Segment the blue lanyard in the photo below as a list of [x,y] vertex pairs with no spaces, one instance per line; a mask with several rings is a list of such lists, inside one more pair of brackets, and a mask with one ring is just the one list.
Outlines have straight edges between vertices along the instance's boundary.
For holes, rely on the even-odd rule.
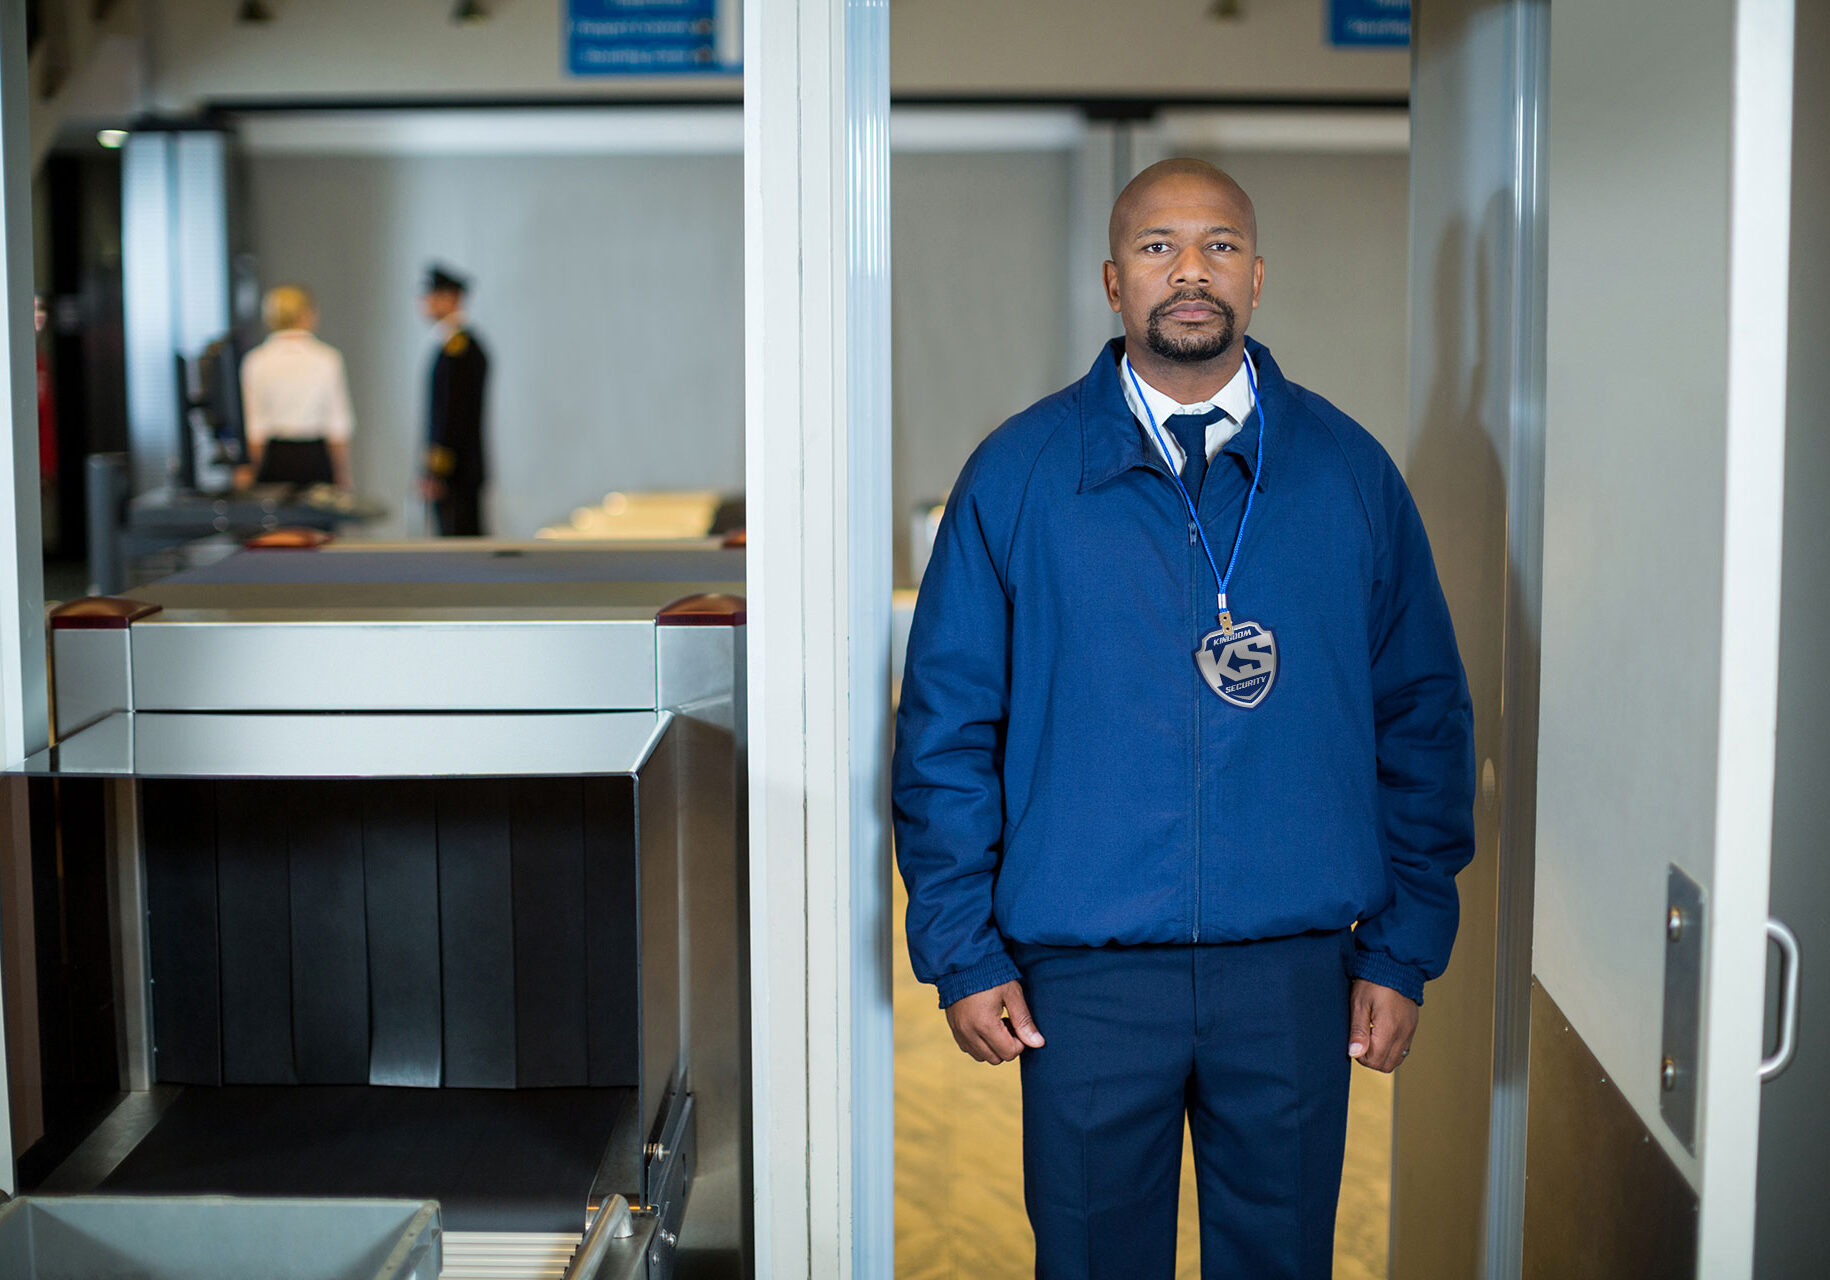
[[[1223,630],[1230,634],[1232,630],[1227,603],[1227,589],[1234,572],[1262,470],[1264,443],[1268,422],[1252,363],[1248,355],[1244,363],[1255,406],[1260,418],[1260,422],[1253,473],[1245,507],[1224,575],[1220,571],[1199,518],[1195,504],[1177,470],[1172,467],[1171,475],[1182,497],[1215,579],[1217,588],[1217,619]],[[1132,366],[1128,361],[1126,366],[1139,402],[1144,409],[1150,429],[1166,460],[1171,458],[1166,443]]]

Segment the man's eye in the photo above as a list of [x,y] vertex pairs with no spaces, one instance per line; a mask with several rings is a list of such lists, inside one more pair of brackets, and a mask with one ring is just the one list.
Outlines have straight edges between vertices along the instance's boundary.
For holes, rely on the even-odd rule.
[[1143,252],[1152,254],[1167,251],[1171,248],[1166,242],[1152,242],[1143,246]]
[[1214,242],[1208,246],[1210,251],[1223,252],[1231,252],[1235,250],[1235,246],[1226,242]]

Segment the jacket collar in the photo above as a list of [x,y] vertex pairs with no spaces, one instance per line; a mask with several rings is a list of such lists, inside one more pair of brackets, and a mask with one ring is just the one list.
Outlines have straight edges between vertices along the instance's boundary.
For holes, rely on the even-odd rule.
[[[1078,492],[1086,492],[1133,468],[1141,467],[1168,474],[1166,466],[1146,441],[1126,399],[1119,379],[1125,339],[1113,338],[1099,354],[1081,384],[1082,473]],[[1249,337],[1244,341],[1258,376],[1258,405],[1220,452],[1237,456],[1249,475],[1255,459],[1261,426],[1268,406],[1271,416],[1282,422],[1291,398],[1287,384],[1267,348]],[[1263,476],[1257,476],[1258,486],[1263,489]]]

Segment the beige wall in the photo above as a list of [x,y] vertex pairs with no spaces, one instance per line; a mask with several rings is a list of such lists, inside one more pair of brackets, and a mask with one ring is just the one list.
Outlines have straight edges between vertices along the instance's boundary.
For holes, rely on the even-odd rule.
[[1407,461],[1403,443],[1407,426],[1408,159],[1404,153],[1251,153],[1204,155],[1233,175],[1252,196],[1258,213],[1260,252],[1267,261],[1262,303],[1249,328],[1252,336],[1268,345],[1286,376],[1333,401],[1375,435],[1402,467]]
[[[377,533],[412,534],[422,529],[410,468],[423,426],[428,335],[415,310],[420,269],[437,255],[475,274],[472,315],[492,356],[489,445],[494,476],[489,499],[499,533],[522,537],[615,489],[742,488],[741,163],[739,157],[266,155],[247,165],[252,241],[263,284],[300,279],[315,288],[323,315],[321,335],[344,351],[359,425],[353,452],[359,487],[383,498],[396,513]],[[899,554],[913,504],[945,494],[968,453],[996,423],[1080,373],[1092,354],[1065,351],[1069,153],[898,154],[893,163],[894,381],[894,496]]]
[[[1408,56],[1404,50],[1333,51],[1323,40],[1323,0],[1248,0],[1241,18],[1215,21],[1202,0],[897,0],[891,7],[892,86],[897,93],[1023,95],[1394,96],[1408,91]],[[274,0],[272,23],[238,24],[234,0],[166,0],[145,10],[150,33],[149,104],[164,110],[185,110],[205,100],[319,97],[407,98],[470,95],[514,96],[732,94],[740,88],[733,77],[569,78],[561,69],[562,0],[495,0],[489,21],[461,28],[448,22],[449,0]]]
[[423,439],[432,342],[417,306],[425,263],[441,258],[474,276],[470,313],[491,360],[487,424],[492,532],[523,538],[618,489],[742,488],[742,269],[741,162],[738,156],[288,156],[256,156],[247,167],[251,235],[263,285],[297,279],[315,290],[322,315],[320,335],[344,352],[358,424],[352,448],[357,487],[386,501],[394,515],[370,531],[384,536],[424,532],[423,509],[413,494],[414,464]]
[[[1102,221],[1097,249],[1073,240],[1065,211],[1074,199],[1072,162],[1066,152],[1025,155],[898,155],[894,168],[895,486],[898,583],[907,584],[907,520],[915,503],[944,496],[973,447],[1002,420],[1085,373],[1097,348],[1070,336],[1070,291],[1077,278],[1097,282],[1104,254]],[[1250,334],[1269,345],[1287,376],[1336,402],[1377,437],[1402,465],[1407,414],[1408,156],[1402,152],[1248,151],[1203,156],[1234,173],[1255,200],[1267,269],[1262,306],[1252,319]]]
[[913,581],[906,560],[909,518],[917,504],[944,499],[971,450],[1000,422],[1083,372],[1093,355],[1067,351],[1068,228],[1062,213],[1069,199],[1070,160],[1066,152],[897,155],[892,163],[893,323],[893,489],[897,585]]

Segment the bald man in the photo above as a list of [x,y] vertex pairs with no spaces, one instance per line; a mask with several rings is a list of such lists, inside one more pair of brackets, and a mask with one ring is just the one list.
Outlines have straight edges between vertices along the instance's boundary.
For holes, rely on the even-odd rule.
[[1328,1277],[1352,1062],[1389,1073],[1408,1053],[1426,983],[1446,966],[1457,923],[1456,873],[1473,855],[1471,710],[1452,629],[1419,516],[1397,469],[1370,435],[1327,401],[1287,380],[1266,347],[1245,337],[1266,280],[1252,201],[1233,179],[1203,162],[1178,158],[1145,169],[1112,209],[1105,292],[1124,329],[1081,380],[1008,420],[975,450],[955,486],[923,581],[909,644],[893,778],[899,865],[909,890],[908,935],[916,975],[935,985],[958,1047],[982,1063],[1021,1062],[1025,1185],[1040,1278],[1173,1276],[1182,1132],[1193,1133],[1204,1278]]

